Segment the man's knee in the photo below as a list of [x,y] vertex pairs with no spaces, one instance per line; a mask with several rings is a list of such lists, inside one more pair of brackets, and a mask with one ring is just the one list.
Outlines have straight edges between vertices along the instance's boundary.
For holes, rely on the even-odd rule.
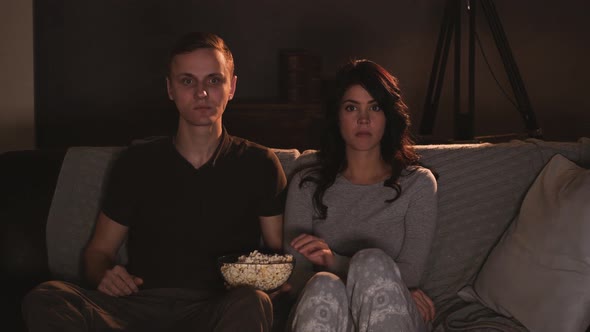
[[64,282],[56,281],[48,281],[37,286],[28,292],[23,298],[21,304],[22,314],[27,326],[30,331],[56,331],[79,330],[83,326],[84,320],[79,310],[80,306],[80,297],[78,293],[72,285]]
[[55,301],[59,297],[59,293],[64,290],[65,286],[63,282],[57,281],[48,281],[40,284],[31,290],[23,297],[22,304],[23,311],[25,314],[28,310],[33,309],[39,306],[46,306],[48,301]]
[[236,330],[238,321],[241,329],[248,330],[253,330],[270,331],[273,321],[273,306],[270,297],[264,292],[248,286],[233,288],[224,298],[223,310],[221,320],[216,328],[221,331],[231,331]]
[[230,298],[231,305],[240,307],[249,310],[260,310],[266,312],[272,312],[272,302],[269,296],[264,292],[251,287],[239,287],[232,290]]
[[48,291],[65,290],[70,288],[67,283],[60,281],[53,280],[51,281],[47,281],[40,284],[31,290],[31,292],[44,292]]

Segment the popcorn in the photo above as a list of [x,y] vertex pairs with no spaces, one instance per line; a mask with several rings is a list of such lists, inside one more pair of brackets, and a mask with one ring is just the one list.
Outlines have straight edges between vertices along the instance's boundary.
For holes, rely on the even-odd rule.
[[293,269],[293,255],[277,255],[279,254],[267,255],[259,252],[256,250],[247,255],[240,255],[235,263],[222,263],[220,269],[223,276],[228,285],[232,287],[247,285],[266,291],[274,290],[286,282],[290,276]]

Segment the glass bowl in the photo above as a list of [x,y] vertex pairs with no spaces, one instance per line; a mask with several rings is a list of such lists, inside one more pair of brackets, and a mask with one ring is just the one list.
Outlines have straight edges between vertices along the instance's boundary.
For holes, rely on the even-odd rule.
[[[229,288],[247,285],[269,293],[277,290],[288,280],[292,273],[295,263],[295,259],[290,255],[262,255],[272,257],[267,261],[263,262],[259,260],[247,262],[244,261],[250,254],[233,254],[223,256],[218,258],[218,263],[220,272],[226,284]],[[282,258],[285,261],[278,261]],[[260,252],[257,257],[261,257]],[[290,261],[285,260],[290,259]]]

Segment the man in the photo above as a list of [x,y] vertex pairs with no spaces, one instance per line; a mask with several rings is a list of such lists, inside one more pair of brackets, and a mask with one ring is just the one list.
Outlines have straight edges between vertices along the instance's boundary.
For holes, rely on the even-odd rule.
[[[30,331],[126,330],[131,331],[269,331],[272,324],[272,305],[268,295],[248,287],[225,290],[215,259],[227,253],[247,252],[259,247],[261,236],[266,247],[277,252],[282,249],[282,228],[283,196],[286,180],[278,159],[269,149],[228,134],[222,125],[222,116],[228,101],[234,97],[237,78],[234,74],[233,56],[224,41],[214,34],[192,33],[181,38],[171,52],[166,83],[169,98],[175,103],[179,113],[176,136],[131,146],[118,159],[112,169],[103,204],[93,235],[84,252],[85,270],[88,281],[97,290],[86,290],[68,283],[53,281],[42,284],[28,294],[23,301],[23,312]],[[126,239],[128,250],[128,266],[115,265],[116,254]]]

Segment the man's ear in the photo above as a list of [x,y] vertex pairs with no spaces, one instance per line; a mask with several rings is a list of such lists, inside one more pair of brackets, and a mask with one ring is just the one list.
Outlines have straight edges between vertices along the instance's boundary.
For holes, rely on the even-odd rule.
[[169,79],[170,78],[166,77],[166,84],[167,92],[169,99],[173,101],[174,100],[171,88],[171,84]]
[[235,94],[237,82],[237,77],[238,76],[234,75],[231,80],[230,85],[229,100],[232,100]]

